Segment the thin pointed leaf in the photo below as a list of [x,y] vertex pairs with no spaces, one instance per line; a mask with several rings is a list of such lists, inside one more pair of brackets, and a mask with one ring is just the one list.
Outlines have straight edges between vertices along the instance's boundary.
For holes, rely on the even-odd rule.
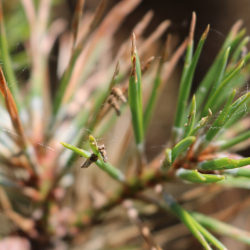
[[[115,110],[118,117],[120,115],[120,111],[119,106],[115,105],[114,104],[112,101],[110,103],[109,100],[108,100],[111,93],[114,89],[113,87],[115,84],[117,80],[117,77],[119,73],[119,61],[116,65],[115,71],[114,73],[107,92],[100,91],[96,92],[94,100],[94,104],[92,110],[93,110],[93,114],[90,122],[88,128],[91,132],[92,131],[97,123],[101,118],[100,118],[102,114],[103,104],[107,101]],[[125,97],[123,101],[124,102],[126,102],[127,101]]]
[[250,40],[250,37],[248,36],[244,38],[236,49],[232,56],[231,61],[230,63],[234,64],[238,62],[239,59],[242,52],[242,48],[248,44]]
[[129,95],[129,101],[132,117],[132,121],[136,142],[137,146],[142,146],[143,142],[144,132],[143,125],[142,104],[141,80],[141,74],[139,58],[136,51],[135,42],[135,36],[133,33],[132,48],[132,68],[129,81],[129,87],[128,91]]
[[216,99],[214,103],[214,113],[220,110],[223,105],[227,100],[232,89],[240,89],[247,84],[248,78],[249,76],[245,67],[242,70],[235,75],[236,76],[232,78],[224,88],[223,90],[219,96],[221,98]]
[[[101,101],[101,103],[102,103],[108,100],[109,97],[112,92],[112,90],[115,85],[116,84],[120,69],[120,67],[119,60],[116,65],[114,73],[109,85],[109,87],[106,95],[105,100]],[[102,97],[99,97],[97,98],[102,100]],[[102,108],[105,106],[101,105]],[[98,110],[97,114],[99,112]],[[118,112],[117,115],[119,115]]]
[[170,27],[171,23],[171,21],[169,20],[164,20],[163,22],[159,24],[159,25],[150,35],[143,43],[138,49],[138,54],[140,54],[140,55],[148,51],[148,50],[152,45],[153,43],[159,39],[166,30]]
[[76,45],[78,32],[79,28],[82,15],[82,13],[83,7],[85,3],[85,0],[78,0],[73,17],[72,24],[73,40],[73,49]]
[[[180,85],[179,95],[178,100],[178,104],[179,106],[180,96],[180,91],[185,87],[184,84],[190,65],[192,61],[193,55],[193,38],[195,29],[196,21],[196,14],[194,11],[192,14],[192,20],[190,26],[188,41],[186,53],[185,62],[183,69]],[[181,139],[183,135],[183,129],[178,126],[174,126],[172,130],[172,144],[175,145],[179,139]],[[175,121],[175,125],[177,122],[177,115],[179,120],[180,119],[182,118],[182,114],[179,115],[176,110]],[[178,121],[178,122],[179,124],[180,122]]]
[[187,181],[193,182],[196,183],[212,183],[220,181],[226,178],[224,177],[226,176],[220,175],[206,174],[202,174],[195,170],[190,170],[182,168],[181,168],[176,172],[176,176]]
[[149,58],[144,64],[141,69],[141,73],[142,75],[145,74],[151,65],[152,61],[155,59],[153,55],[152,57]]
[[92,150],[94,154],[99,155],[99,152],[96,140],[95,139],[92,135],[89,135],[89,143]]
[[[123,182],[125,179],[125,177],[122,172],[118,169],[117,169],[110,164],[109,163],[105,163],[99,159],[94,163],[103,170],[109,175],[113,178],[121,182]],[[69,144],[62,142],[61,143],[62,145],[67,148],[71,150],[77,154],[86,158],[88,158],[92,155],[89,152],[75,147]]]
[[243,102],[240,107],[237,108],[237,112],[228,119],[227,122],[224,127],[225,131],[227,129],[238,121],[243,117],[249,113],[250,111],[250,98],[248,98],[248,94],[245,95],[246,100],[244,101],[243,99]]
[[[162,82],[164,83],[168,82],[167,81],[170,77],[177,64],[181,57],[184,53],[186,49],[188,43],[188,39],[187,37],[177,49],[171,57],[168,63],[168,65],[162,75]],[[161,87],[163,87],[162,85]]]
[[205,117],[202,117],[201,119],[192,130],[189,135],[192,136],[196,135],[198,131],[204,127],[207,123],[209,119],[212,115],[212,112],[209,108],[208,113],[209,111],[209,115]]
[[[200,224],[188,213],[187,218],[188,216],[189,221],[195,226],[205,239],[220,250],[227,250],[227,248],[209,232]],[[186,211],[179,206],[169,195],[165,194],[164,197],[164,199],[169,206],[170,206],[171,211],[175,214],[175,212],[171,209],[171,205],[174,203],[182,210],[186,212]],[[163,209],[164,211],[168,211],[167,207],[163,204],[161,204],[157,203],[157,205]]]
[[250,59],[250,52],[249,52],[241,59],[245,60],[245,63],[248,63]]
[[243,168],[241,168],[226,170],[224,172],[225,174],[229,174],[235,177],[243,177],[250,178],[250,169],[247,167]]
[[157,97],[159,93],[159,88],[161,84],[162,79],[161,78],[161,74],[163,65],[165,61],[165,59],[167,52],[167,47],[170,42],[168,41],[170,40],[169,35],[167,41],[166,45],[163,50],[160,62],[159,63],[155,79],[154,80],[153,89],[152,89],[150,97],[145,110],[143,118],[145,131],[146,131],[149,125],[152,115],[156,102]]
[[220,250],[228,250],[222,243],[209,232],[200,224],[194,219],[195,218],[191,216],[191,219],[197,228],[202,234],[205,238],[205,239],[216,247]]
[[181,82],[178,99],[176,115],[174,125],[175,128],[182,128],[184,124],[184,122],[183,124],[186,108],[187,102],[188,100],[192,82],[196,66],[198,61],[205,41],[209,31],[209,24],[207,28],[205,31],[202,36],[200,40],[193,58],[190,65],[187,70],[186,74],[182,77]]
[[227,158],[221,158],[209,161],[202,162],[198,163],[197,168],[197,169],[202,170],[222,170],[238,168],[246,166],[250,164],[250,158],[246,158],[238,160],[234,159],[232,159],[225,157]]
[[228,116],[229,111],[231,107],[231,104],[235,95],[236,91],[235,89],[231,94],[225,106],[221,112],[219,116],[214,122],[210,128],[208,132],[207,132],[205,137],[206,141],[210,142],[217,134],[223,126],[225,124],[227,116]]
[[206,181],[206,178],[196,170],[190,170],[182,168],[181,168],[176,172],[176,176],[182,179],[192,182],[196,182],[201,183]]
[[248,101],[250,96],[250,92],[247,93],[239,98],[231,105],[227,116],[225,120],[225,123],[230,120],[231,116],[243,105]]
[[[144,114],[144,127],[145,131],[146,131],[149,125],[150,121],[152,117],[153,111],[155,107],[157,99],[163,87],[163,84],[166,83],[174,69],[181,56],[184,52],[185,49],[187,45],[187,40],[184,40],[184,41],[178,48],[173,55],[169,61],[168,66],[165,71],[161,76],[158,74],[159,70],[157,72],[156,77],[154,80],[154,85],[146,108]],[[160,68],[160,63],[159,66]]]
[[6,107],[8,111],[12,121],[13,126],[18,134],[22,137],[25,138],[23,128],[21,123],[16,105],[13,97],[7,85],[3,72],[1,66],[0,69],[0,90],[4,98]]
[[154,12],[151,10],[149,10],[136,25],[133,29],[133,33],[135,33],[136,37],[140,37],[143,33],[149,24],[152,19],[154,15]]
[[96,12],[92,21],[90,25],[90,29],[91,31],[95,29],[98,25],[100,23],[101,19],[103,16],[104,12],[106,8],[107,2],[107,0],[102,0],[98,6]]
[[31,145],[30,146],[27,142],[27,138],[24,133],[23,127],[19,117],[18,111],[13,97],[6,83],[6,82],[1,66],[0,68],[0,90],[4,98],[6,106],[12,121],[13,126],[15,129],[18,135],[23,139],[19,141],[23,149],[28,161],[30,166],[29,167],[33,174],[37,173],[36,172],[36,167],[35,169],[36,161],[34,157],[34,150]]
[[224,74],[227,64],[230,51],[230,47],[228,47],[228,49],[226,51],[222,61],[219,66],[217,78],[216,76],[215,81],[212,88],[208,98],[208,100],[211,98],[218,88],[221,83],[223,79]]
[[[81,40],[73,52],[69,63],[68,66],[63,75],[58,89],[53,103],[53,116],[54,118],[57,114],[61,105],[62,100],[67,87],[69,81],[73,72],[76,62],[81,53],[84,46],[85,45],[88,38],[93,32],[99,23],[104,12],[107,0],[102,0],[98,7],[93,19],[86,34]],[[51,124],[54,122],[52,118]]]
[[233,77],[238,74],[244,65],[244,59],[240,64],[234,71],[231,75],[226,78],[219,86],[213,95],[206,104],[203,112],[202,115],[203,116],[207,115],[207,111],[209,107],[213,112],[214,106],[215,104],[217,99],[219,98],[221,94],[224,90],[224,88]]
[[211,87],[214,81],[214,76],[218,75],[217,71],[218,73],[219,66],[223,58],[228,47],[231,47],[231,52],[244,35],[246,31],[245,29],[244,29],[238,33],[238,31],[242,23],[241,21],[238,21],[232,28],[223,44],[221,49],[212,65],[203,79],[196,92],[195,93],[196,96],[197,110],[200,110],[205,99],[210,90]]
[[226,141],[220,142],[219,145],[218,150],[225,150],[234,146],[235,145],[236,145],[250,138],[250,131],[247,131],[233,138]]
[[249,180],[249,178],[242,177],[238,177],[236,178],[230,175],[227,175],[226,179],[220,182],[218,182],[218,185],[221,185],[226,187],[235,188],[247,189],[248,190],[250,189]]
[[[235,122],[240,119],[249,112],[246,110],[248,109],[247,107],[249,104],[250,98],[249,100],[250,94],[250,92],[248,92],[248,93],[242,96],[238,99],[231,105],[225,120],[223,130],[221,130],[221,133],[229,127]],[[236,112],[237,110],[237,114]]]
[[119,60],[116,65],[116,66],[112,79],[110,83],[109,89],[109,93],[108,94],[112,93],[111,92],[113,87],[115,86],[120,69],[120,67]]
[[175,146],[172,150],[172,161],[173,163],[175,159],[176,159],[178,155],[184,151],[194,143],[196,139],[196,137],[192,136],[190,136],[184,139]]
[[191,214],[195,220],[196,219],[202,225],[211,230],[221,235],[227,236],[234,239],[245,243],[249,245],[250,245],[250,233],[246,231],[239,229],[235,227],[222,222],[213,218],[196,212],[192,212]]
[[3,66],[4,70],[6,74],[6,78],[7,82],[11,87],[10,89],[14,99],[17,105],[18,110],[19,109],[20,103],[20,97],[19,89],[17,83],[17,82],[11,61],[10,55],[9,52],[9,48],[7,39],[6,34],[4,20],[3,14],[2,1],[0,3],[0,46],[2,59],[4,63]]
[[165,202],[169,205],[170,210],[174,213],[179,220],[183,222],[190,231],[197,239],[202,245],[206,250],[212,250],[211,248],[200,231],[197,228],[194,224],[193,221],[192,216],[186,211],[182,208],[168,195],[164,194],[164,198]]
[[[190,65],[191,62],[193,57],[193,47],[194,41],[193,39],[195,30],[196,22],[196,14],[194,11],[192,14],[192,18],[190,26],[188,42],[186,58],[186,60],[185,60],[187,64],[184,67],[186,71]],[[187,71],[182,73],[185,75],[187,72]]]
[[196,99],[194,94],[192,101],[189,113],[187,126],[186,127],[186,132],[185,137],[189,136],[191,132],[193,129],[195,120],[196,112]]
[[190,25],[190,29],[189,33],[188,42],[186,54],[185,63],[183,69],[181,82],[184,81],[185,78],[189,69],[190,65],[192,61],[193,55],[193,46],[194,42],[193,40],[194,34],[196,23],[196,14],[194,11],[192,14],[192,20]]

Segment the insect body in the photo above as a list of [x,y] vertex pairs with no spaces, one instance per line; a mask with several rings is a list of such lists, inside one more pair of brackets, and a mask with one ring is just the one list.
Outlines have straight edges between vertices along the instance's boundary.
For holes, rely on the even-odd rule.
[[[98,155],[97,155],[93,153],[92,153],[90,157],[88,157],[86,161],[81,165],[81,168],[88,168],[90,165],[98,160]],[[97,146],[100,153],[104,162],[107,163],[108,157],[107,159],[107,154],[106,149],[104,145],[105,144],[101,144],[103,145]]]
[[102,145],[98,146],[98,148],[104,162],[106,163],[108,159],[107,156],[106,149],[103,143]]
[[126,97],[124,96],[123,92],[120,88],[114,87],[112,88],[112,92],[111,92],[116,98],[121,100],[122,102],[126,103],[127,101]]
[[81,166],[81,168],[88,168],[90,165],[98,160],[98,156],[94,154],[90,154],[92,155],[88,158],[87,159]]
[[114,95],[112,94],[111,94],[108,99],[107,101],[111,107],[115,109],[117,116],[121,115],[120,114],[120,109],[116,99]]
[[120,109],[117,101],[120,100],[125,103],[127,100],[123,93],[123,92],[120,88],[116,87],[113,87],[107,101],[110,105],[112,107],[115,109],[117,115],[119,116],[120,114]]

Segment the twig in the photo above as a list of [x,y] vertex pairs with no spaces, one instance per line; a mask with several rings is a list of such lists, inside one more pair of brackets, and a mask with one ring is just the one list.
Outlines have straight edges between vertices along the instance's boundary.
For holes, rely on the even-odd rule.
[[128,216],[131,220],[138,228],[142,236],[147,243],[151,250],[162,250],[157,244],[154,239],[148,227],[143,223],[139,217],[138,212],[133,205],[132,201],[128,200],[125,200],[123,204],[127,211]]

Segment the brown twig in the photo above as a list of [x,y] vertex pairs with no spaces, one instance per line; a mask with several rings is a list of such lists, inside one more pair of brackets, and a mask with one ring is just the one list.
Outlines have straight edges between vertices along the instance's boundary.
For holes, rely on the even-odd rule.
[[123,203],[124,206],[127,210],[128,217],[130,218],[132,222],[136,225],[145,241],[146,241],[151,250],[162,250],[157,244],[154,239],[148,227],[143,223],[139,217],[138,212],[133,205],[132,201],[128,200],[125,200]]
[[[169,179],[166,173],[161,172],[156,170],[145,170],[141,176],[134,176],[129,179],[123,186],[114,192],[113,196],[111,196],[109,200],[105,205],[98,209],[89,211],[84,211],[77,215],[77,218],[74,224],[79,227],[84,227],[88,226],[97,221],[103,213],[108,211],[122,202],[126,199],[135,197],[137,193],[149,187],[155,186],[156,184],[160,183]],[[85,221],[87,223],[82,223]]]
[[37,235],[37,233],[34,227],[35,227],[35,223],[32,219],[28,219],[23,217],[19,214],[14,211],[13,211],[11,203],[8,198],[3,188],[0,187],[0,198],[1,204],[3,208],[5,214],[21,229],[32,237],[36,237]]
[[192,14],[192,20],[190,26],[189,36],[188,41],[189,45],[191,46],[193,42],[194,33],[196,24],[196,14],[194,11]]
[[80,23],[82,15],[83,7],[85,3],[85,0],[78,0],[78,2],[77,2],[73,18],[72,23],[73,42],[73,46],[72,48],[74,51],[74,47],[75,49],[78,34]]
[[0,69],[0,90],[5,100],[6,107],[8,111],[12,121],[13,126],[18,134],[24,139],[20,141],[20,143],[24,148],[25,144],[24,140],[26,140],[26,136],[25,138],[23,127],[22,127],[18,112],[14,99],[7,85],[3,72],[1,66]]

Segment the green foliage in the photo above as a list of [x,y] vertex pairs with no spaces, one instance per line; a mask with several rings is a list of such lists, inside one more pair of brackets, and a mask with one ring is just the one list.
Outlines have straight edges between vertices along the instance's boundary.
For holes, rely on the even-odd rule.
[[198,183],[212,183],[220,181],[226,178],[225,177],[225,176],[209,174],[202,174],[200,173],[196,170],[188,170],[180,168],[177,172],[176,175],[180,178],[191,182]]
[[[61,20],[52,20],[49,15],[53,2],[49,1],[22,1],[24,9],[15,16],[13,22],[8,16],[6,25],[3,18],[0,19],[0,53],[4,68],[0,70],[0,88],[2,95],[0,110],[1,121],[0,142],[0,205],[8,219],[12,221],[22,236],[36,244],[43,244],[47,246],[59,241],[69,245],[73,242],[75,237],[86,236],[84,247],[88,246],[99,240],[98,236],[113,228],[115,236],[104,245],[110,249],[122,249],[133,236],[127,236],[118,243],[112,243],[120,229],[127,226],[126,218],[119,219],[126,214],[123,208],[151,249],[161,250],[160,245],[168,244],[168,240],[158,243],[150,232],[154,228],[148,228],[138,215],[149,211],[150,215],[161,210],[170,218],[174,216],[185,225],[202,246],[208,250],[214,247],[225,250],[225,246],[207,230],[250,244],[250,238],[248,233],[206,215],[195,212],[188,212],[189,209],[199,211],[199,203],[192,200],[208,194],[214,197],[213,188],[224,191],[223,186],[249,188],[250,169],[250,157],[244,158],[234,151],[240,145],[248,146],[249,131],[237,130],[236,123],[241,123],[249,113],[250,92],[240,94],[250,75],[249,54],[242,55],[242,51],[249,41],[249,36],[245,37],[245,29],[240,30],[241,22],[237,22],[229,33],[221,49],[192,98],[191,88],[197,65],[209,31],[209,25],[201,37],[195,50],[193,39],[196,17],[194,12],[188,37],[176,50],[172,49],[169,35],[159,63],[154,63],[151,58],[146,66],[141,63],[139,58],[144,58],[147,51],[160,37],[171,23],[167,19],[146,39],[142,36],[152,17],[152,12],[147,13],[133,30],[131,56],[127,48],[131,45],[131,38],[126,40],[119,50],[117,58],[110,56],[115,32],[129,13],[139,4],[140,0],[119,1],[103,18],[107,1],[101,0],[95,13],[81,19],[85,0],[79,0],[75,11],[70,34],[66,30],[66,23]],[[171,139],[153,160],[148,157],[145,145],[158,97],[186,48],[186,55],[180,85]],[[20,20],[23,15],[28,21],[20,23],[20,28],[26,31],[19,40],[28,44],[25,49],[11,56],[11,50],[8,45],[9,39],[18,40],[15,36],[6,36],[6,27],[16,20]],[[58,74],[59,84],[55,96],[51,98],[48,73],[50,52],[59,36]],[[184,189],[181,206],[168,193],[165,183],[183,184],[187,187],[200,185],[191,196]],[[29,67],[30,72],[29,84],[24,86],[17,84],[16,74],[24,65]],[[105,138],[119,126],[120,139],[111,151]],[[86,158],[80,170],[76,171],[76,165],[80,165],[78,156]],[[170,228],[175,222],[171,219],[160,226]],[[155,197],[144,191],[155,186]],[[119,207],[119,214],[108,212],[115,207]],[[204,188],[206,193],[196,192],[200,188]],[[155,207],[147,210],[147,202]],[[71,133],[64,132],[73,128],[78,128]],[[0,4],[0,17],[4,13]],[[33,215],[27,218],[27,211]],[[79,182],[85,186],[78,188]],[[129,198],[135,200],[134,206]],[[68,215],[62,217],[67,209]],[[130,249],[136,249],[133,244]]]
[[207,28],[200,39],[200,40],[195,53],[190,63],[190,64],[183,74],[182,77],[179,93],[177,107],[176,116],[174,125],[177,129],[183,127],[183,123],[185,114],[185,108],[187,104],[190,92],[192,82],[196,66],[198,61],[204,44],[208,34],[209,30],[209,25]]
[[143,121],[142,105],[141,74],[141,70],[140,63],[137,51],[135,46],[135,35],[133,34],[132,48],[131,55],[132,64],[132,68],[129,80],[129,86],[128,91],[129,101],[131,112],[132,118],[132,122],[137,145],[139,146],[142,145],[143,141],[144,134]]

